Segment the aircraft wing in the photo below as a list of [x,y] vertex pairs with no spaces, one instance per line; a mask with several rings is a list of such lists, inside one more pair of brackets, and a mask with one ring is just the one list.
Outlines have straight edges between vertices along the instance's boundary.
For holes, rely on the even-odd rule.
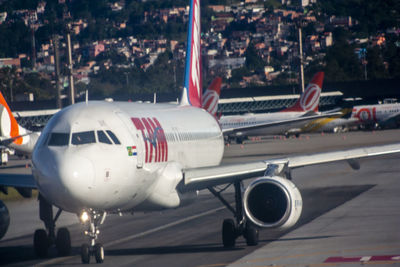
[[336,116],[341,114],[343,113],[338,112],[334,112],[332,113],[328,113],[313,115],[307,115],[295,118],[284,120],[269,122],[262,123],[254,125],[250,125],[228,128],[222,129],[223,134],[232,134],[238,132],[249,130],[262,129],[268,129],[268,128],[277,126],[286,125],[290,128],[301,128],[301,126],[305,124],[314,120],[329,117]]
[[400,153],[400,143],[394,144],[357,148],[339,151],[316,153],[312,154],[291,156],[287,157],[249,163],[234,164],[194,169],[188,169],[184,170],[184,179],[179,189],[182,191],[199,190],[205,189],[209,187],[230,183],[241,180],[269,175],[285,175],[290,177],[290,169],[306,166],[331,162],[338,161],[347,160],[351,166],[356,169],[360,166],[353,160],[361,158],[397,153]]
[[31,188],[33,189],[37,188],[36,182],[32,174],[0,174],[0,186],[7,186],[16,187]]

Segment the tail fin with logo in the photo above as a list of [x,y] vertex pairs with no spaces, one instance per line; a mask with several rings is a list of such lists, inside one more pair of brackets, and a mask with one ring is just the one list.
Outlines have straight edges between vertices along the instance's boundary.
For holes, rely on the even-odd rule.
[[202,105],[203,109],[207,110],[208,112],[214,116],[216,116],[217,115],[218,105],[220,94],[222,79],[221,77],[216,77],[204,93],[202,97]]
[[319,72],[314,75],[314,76],[300,97],[294,105],[284,110],[281,111],[286,112],[307,112],[311,111],[318,112],[321,90],[323,82],[324,76],[324,72]]
[[36,132],[32,132],[26,129],[19,125],[11,111],[6,101],[1,92],[0,93],[0,131],[1,139],[0,143],[13,148],[17,151],[23,154],[30,154],[33,150],[33,148],[40,134]]
[[27,133],[27,130],[19,125],[12,113],[6,101],[1,92],[0,93],[0,104],[3,108],[3,111],[1,112],[0,119],[0,132],[2,137],[13,138],[14,138],[13,143],[19,145],[23,144],[24,139],[20,136]]
[[202,90],[201,59],[201,40],[200,36],[201,32],[200,11],[200,0],[191,0],[188,29],[187,47],[184,80],[184,86],[181,99],[180,105],[184,106],[189,105],[197,107],[202,107]]

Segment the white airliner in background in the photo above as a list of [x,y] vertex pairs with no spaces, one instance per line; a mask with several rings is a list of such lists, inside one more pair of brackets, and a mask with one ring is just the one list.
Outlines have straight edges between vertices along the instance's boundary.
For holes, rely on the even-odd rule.
[[357,120],[357,123],[367,126],[379,126],[384,128],[389,127],[398,127],[400,124],[400,103],[384,103],[382,104],[368,105],[354,106],[351,118]]
[[[373,128],[377,127],[388,128],[397,128],[400,124],[400,103],[382,103],[384,104],[366,105],[361,105],[355,106],[351,109],[345,108],[341,111],[342,114],[326,118],[316,119],[306,124],[301,130],[301,132],[331,131],[339,131],[348,129],[355,126],[360,127]],[[348,118],[344,118],[348,115]]]
[[[37,188],[39,192],[40,217],[47,229],[37,229],[34,235],[34,248],[38,256],[46,256],[49,245],[55,245],[60,255],[70,254],[71,244],[69,232],[66,228],[59,228],[56,235],[55,222],[62,211],[74,213],[87,225],[86,233],[89,242],[81,246],[82,263],[89,263],[92,254],[99,264],[104,261],[104,248],[98,241],[98,227],[105,221],[107,214],[129,212],[141,210],[148,211],[180,207],[195,199],[197,190],[207,189],[219,198],[224,199],[221,193],[214,186],[232,183],[235,189],[236,209],[223,201],[233,213],[236,220],[228,219],[223,221],[222,238],[224,247],[233,247],[237,238],[243,235],[248,245],[256,245],[258,241],[258,228],[287,228],[293,226],[299,218],[302,210],[302,200],[300,192],[290,180],[290,168],[333,161],[400,152],[400,144],[389,145],[284,158],[224,166],[220,166],[224,150],[223,134],[217,119],[201,107],[200,16],[200,0],[192,0],[190,9],[188,43],[184,87],[180,104],[144,104],[124,102],[91,101],[66,107],[53,116],[42,131],[32,154],[32,175],[0,175],[0,185],[7,186]],[[242,179],[257,178],[242,192]],[[53,217],[52,206],[60,209]]]
[[[304,92],[294,105],[279,112],[267,113],[221,116],[219,120],[222,130],[228,142],[235,139],[237,143],[241,143],[249,136],[261,136],[279,134],[297,134],[303,126],[309,122],[319,118],[324,118],[332,115],[318,113],[318,109],[322,85],[324,76],[323,72],[316,73]],[[210,87],[207,89],[203,98],[203,107],[213,114],[216,114],[220,91],[221,80],[216,78]]]

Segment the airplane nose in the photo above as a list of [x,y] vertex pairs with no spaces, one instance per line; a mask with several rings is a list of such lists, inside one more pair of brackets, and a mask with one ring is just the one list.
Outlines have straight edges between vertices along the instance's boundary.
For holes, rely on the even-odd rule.
[[[62,153],[54,153],[51,151],[48,152],[46,157],[33,157],[32,160],[36,170],[36,177],[41,193],[55,204],[60,207],[65,209],[69,209],[74,206],[83,206],[95,185],[95,174],[92,162],[87,158],[70,153],[67,150]],[[37,173],[39,169],[41,173]],[[44,161],[41,159],[47,159]]]
[[71,156],[64,157],[61,163],[59,161],[58,172],[59,178],[64,187],[73,192],[91,189],[95,186],[95,177],[94,168],[92,162],[88,159],[84,157],[75,155]]

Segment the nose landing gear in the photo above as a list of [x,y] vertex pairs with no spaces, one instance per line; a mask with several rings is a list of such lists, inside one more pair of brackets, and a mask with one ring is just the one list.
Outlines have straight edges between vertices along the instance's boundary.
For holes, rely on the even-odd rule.
[[92,255],[94,256],[97,263],[102,263],[104,260],[104,249],[102,243],[96,243],[96,239],[97,239],[100,232],[97,226],[103,224],[107,214],[106,212],[98,212],[91,210],[87,212],[85,210],[80,217],[82,222],[88,225],[88,230],[84,231],[85,235],[89,237],[90,241],[90,245],[87,243],[82,244],[81,249],[81,259],[83,264],[88,264]]

